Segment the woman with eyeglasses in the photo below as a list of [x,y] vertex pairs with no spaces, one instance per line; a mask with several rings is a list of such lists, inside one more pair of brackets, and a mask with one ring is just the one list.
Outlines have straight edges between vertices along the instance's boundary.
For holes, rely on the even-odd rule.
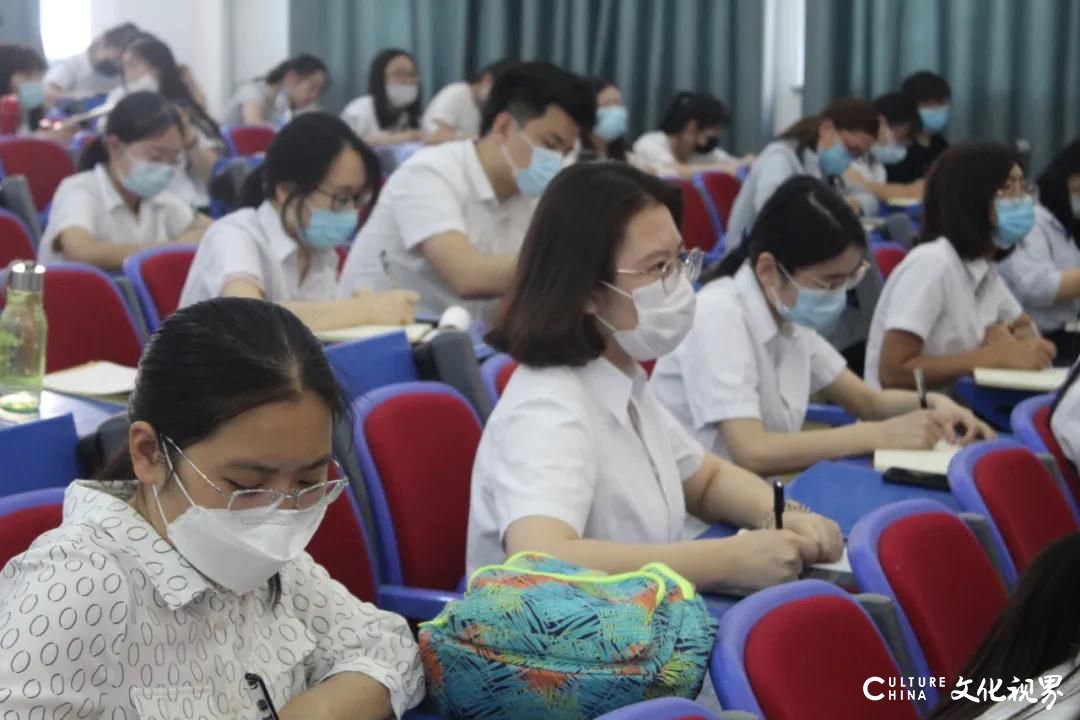
[[128,481],[74,481],[66,490],[64,522],[39,538],[0,572],[0,716],[124,718],[260,718],[244,675],[257,674],[283,720],[399,717],[423,696],[423,678],[418,651],[405,620],[354,598],[304,551],[330,505],[346,488],[347,481],[331,469],[331,429],[347,410],[319,342],[295,316],[279,306],[251,299],[221,298],[187,307],[168,317],[147,345],[129,406]]
[[1035,221],[1034,194],[1011,150],[996,143],[972,143],[950,147],[934,163],[926,182],[923,229],[916,246],[890,275],[875,309],[867,345],[865,376],[871,387],[914,388],[914,370],[921,369],[928,385],[942,387],[972,372],[977,367],[1036,370],[1050,366],[1057,348],[1044,338],[1003,281],[996,263],[1010,254],[1032,229]]
[[377,293],[361,288],[345,299],[335,299],[339,261],[338,248],[346,245],[355,234],[360,215],[371,209],[376,192],[379,167],[373,152],[338,118],[327,113],[310,112],[298,116],[278,132],[262,163],[247,179],[241,194],[242,209],[213,222],[197,252],[181,294],[180,307],[218,296],[254,297],[283,304],[313,329],[320,330],[368,324],[385,325],[407,324],[413,320],[417,295],[410,291],[390,290]]
[[421,112],[420,101],[420,76],[415,60],[409,53],[402,49],[392,48],[379,52],[371,62],[368,85],[368,94],[354,99],[343,110],[341,116],[359,137],[371,145],[384,145],[419,141],[423,138],[420,129]]
[[39,261],[45,264],[66,260],[91,264],[106,270],[119,270],[127,257],[146,248],[171,243],[189,244],[199,242],[210,223],[209,218],[196,212],[188,203],[167,189],[176,171],[183,151],[181,118],[175,107],[158,93],[139,91],[126,96],[109,113],[103,134],[86,147],[80,162],[82,171],[63,180],[58,187],[51,205],[48,222],[39,245]]
[[[879,448],[928,449],[941,439],[963,442],[992,436],[992,431],[942,394],[929,395],[930,410],[921,410],[915,392],[874,390],[847,368],[843,356],[818,333],[835,323],[846,306],[847,292],[861,282],[869,266],[864,258],[866,238],[858,218],[844,200],[819,180],[804,176],[786,180],[766,203],[756,221],[745,253],[735,252],[709,273],[699,296],[694,326],[677,350],[659,360],[650,383],[657,397],[704,447],[761,476],[800,472],[818,461],[867,454]],[[802,430],[811,396],[819,394],[865,422],[832,429]]]
[[[698,253],[684,254],[675,218],[679,217],[679,194],[673,187],[622,162],[576,164],[559,174],[542,197],[525,238],[514,283],[487,341],[520,363],[487,424],[475,459],[471,489],[467,565],[470,571],[523,550],[544,551],[563,560],[610,572],[631,571],[653,561],[664,562],[705,590],[723,586],[759,588],[798,577],[804,565],[839,557],[843,544],[837,524],[790,502],[780,530],[773,529],[773,496],[770,487],[755,476],[704,450],[655,399],[640,363],[654,360],[673,350],[690,330],[696,312],[692,284],[701,265]],[[728,539],[687,540],[684,529],[688,512],[707,523],[726,522],[752,530]]]

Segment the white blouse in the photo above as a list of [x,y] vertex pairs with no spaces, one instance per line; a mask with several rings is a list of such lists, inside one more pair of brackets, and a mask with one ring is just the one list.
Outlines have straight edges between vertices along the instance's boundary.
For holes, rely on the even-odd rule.
[[135,482],[97,483],[78,481],[66,490],[63,526],[39,537],[28,551],[10,561],[0,575],[0,719],[23,720],[42,718],[100,718],[104,720],[185,720],[256,717],[254,703],[242,680],[247,671],[262,676],[277,708],[327,678],[345,671],[365,674],[388,688],[396,716],[421,701],[424,685],[418,650],[405,620],[355,598],[305,553],[281,571],[281,599],[272,604],[268,586],[242,596],[222,589],[200,574],[128,504]]
[[1036,223],[1034,228],[1016,248],[1014,252],[999,264],[1002,276],[1040,329],[1045,332],[1059,331],[1080,318],[1080,298],[1055,303],[1055,298],[1060,288],[1064,271],[1080,268],[1080,250],[1077,241],[1055,216],[1041,204],[1036,209]]
[[510,524],[526,516],[545,516],[560,520],[576,530],[581,538],[630,543],[667,543],[682,540],[687,516],[682,483],[692,477],[702,466],[705,451],[656,400],[640,367],[632,378],[601,357],[581,367],[518,368],[486,425],[474,463],[467,545],[467,566],[470,573],[482,565],[504,561],[503,537]]

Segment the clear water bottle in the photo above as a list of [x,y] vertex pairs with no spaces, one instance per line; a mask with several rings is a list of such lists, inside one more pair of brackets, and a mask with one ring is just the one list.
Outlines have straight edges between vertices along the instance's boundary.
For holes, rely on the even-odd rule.
[[8,268],[8,281],[5,306],[0,316],[0,410],[21,414],[38,413],[45,367],[47,323],[43,307],[43,283],[45,267],[30,261],[16,261]]

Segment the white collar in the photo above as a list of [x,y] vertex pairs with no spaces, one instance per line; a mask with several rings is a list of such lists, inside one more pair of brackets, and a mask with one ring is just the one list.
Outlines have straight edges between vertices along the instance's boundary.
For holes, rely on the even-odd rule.
[[216,586],[196,570],[165,538],[161,537],[151,524],[128,504],[137,489],[137,481],[76,481],[68,486],[65,495],[63,525],[85,524],[106,535],[115,543],[118,551],[124,554],[139,567],[164,601],[171,609],[176,610],[195,600],[206,591],[218,591]]
[[480,161],[475,142],[471,140],[460,141],[463,145],[462,150],[464,161],[464,168],[467,180],[472,188],[473,195],[483,201],[492,201],[499,202],[491,182]]
[[647,377],[643,369],[636,362],[633,378],[619,369],[603,356],[587,363],[580,371],[592,395],[622,424],[630,426],[628,404],[632,398],[640,398],[645,386]]
[[[781,327],[772,312],[771,306],[750,265],[748,261],[740,267],[733,279],[737,289],[744,302],[749,315],[750,329],[762,344],[767,344],[781,333]],[[792,324],[784,322],[785,326]]]
[[[106,211],[111,213],[115,209],[122,207],[130,211],[125,201],[113,183],[107,168],[107,162],[101,162],[95,166],[93,170]],[[162,193],[150,198],[140,198],[140,210],[145,205],[159,205]]]
[[257,220],[267,240],[272,257],[279,262],[283,262],[293,255],[298,253],[299,249],[298,241],[289,236],[281,219],[281,215],[279,211],[270,200],[265,200],[256,210]]

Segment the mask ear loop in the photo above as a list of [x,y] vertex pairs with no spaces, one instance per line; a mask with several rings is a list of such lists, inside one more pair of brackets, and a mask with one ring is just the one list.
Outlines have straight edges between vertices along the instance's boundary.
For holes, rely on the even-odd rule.
[[[186,489],[176,470],[165,443],[176,445],[162,435],[161,442],[161,447],[167,468],[166,483],[170,476],[173,477],[191,506],[195,508],[195,504]],[[162,522],[165,525],[167,533],[168,523],[160,500],[159,489],[155,483],[153,490],[155,500]]]

